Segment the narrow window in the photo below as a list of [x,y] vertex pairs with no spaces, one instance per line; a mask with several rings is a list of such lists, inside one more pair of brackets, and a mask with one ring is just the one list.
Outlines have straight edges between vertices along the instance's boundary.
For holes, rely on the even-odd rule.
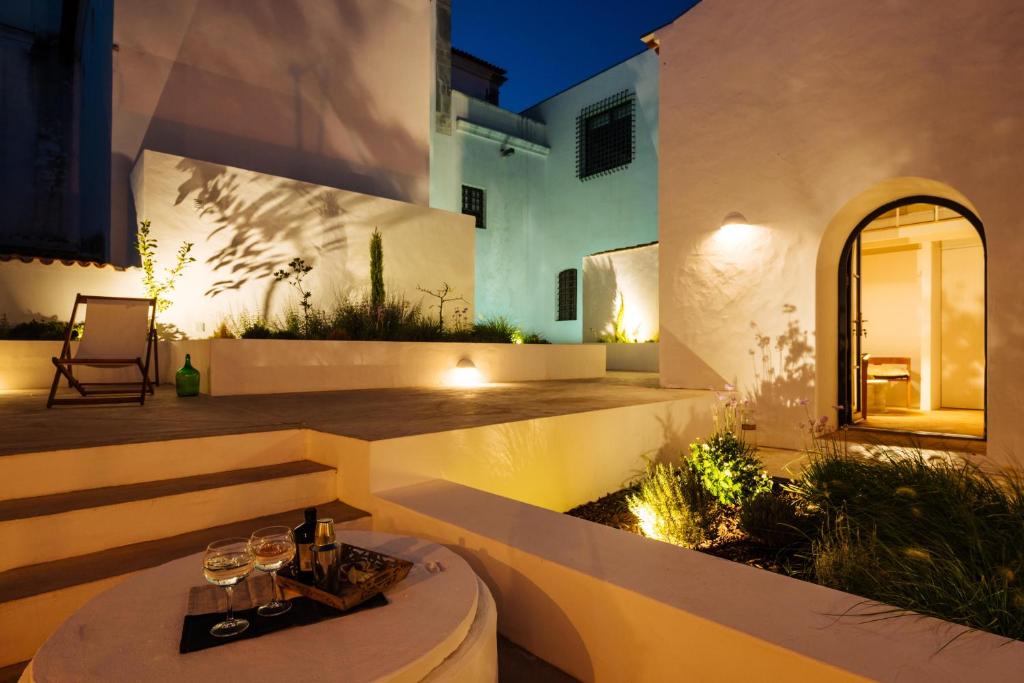
[[560,272],[558,276],[558,313],[557,320],[561,321],[577,319],[577,269],[567,269]]
[[635,96],[627,90],[584,108],[577,118],[577,175],[582,181],[622,169],[633,161],[635,149]]
[[483,189],[462,185],[462,213],[475,216],[475,226],[478,228],[485,228],[485,193]]

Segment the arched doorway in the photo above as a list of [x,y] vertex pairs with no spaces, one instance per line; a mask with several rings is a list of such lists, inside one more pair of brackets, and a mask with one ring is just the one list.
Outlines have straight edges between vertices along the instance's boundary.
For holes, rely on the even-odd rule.
[[938,196],[916,195],[883,204],[860,220],[847,239],[840,257],[838,292],[838,399],[840,423],[855,428],[944,435],[983,439],[986,435],[986,250],[983,224],[972,210],[955,201]]

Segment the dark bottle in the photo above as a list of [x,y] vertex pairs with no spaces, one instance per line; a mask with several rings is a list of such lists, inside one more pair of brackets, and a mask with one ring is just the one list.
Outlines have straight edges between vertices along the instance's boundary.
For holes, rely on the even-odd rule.
[[184,366],[177,371],[175,379],[176,387],[176,392],[179,397],[191,397],[199,395],[200,387],[200,373],[191,364],[190,354],[186,354]]
[[305,521],[294,528],[293,534],[296,546],[296,554],[294,560],[294,567],[297,572],[297,577],[301,580],[311,583],[313,582],[313,559],[311,546],[314,542],[317,524],[317,511],[315,507],[311,507],[304,510]]

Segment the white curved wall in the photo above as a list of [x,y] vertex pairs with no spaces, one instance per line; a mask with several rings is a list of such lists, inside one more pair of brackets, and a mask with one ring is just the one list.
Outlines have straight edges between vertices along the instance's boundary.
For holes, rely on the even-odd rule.
[[[887,201],[914,194],[930,194],[955,199],[978,213],[985,225],[988,250],[989,455],[1024,453],[1024,430],[1016,427],[1017,394],[1024,383],[1024,347],[1016,341],[1024,330],[1024,301],[1018,294],[1018,269],[1024,255],[1017,196],[1024,163],[1018,151],[1024,135],[1024,88],[1019,65],[1024,61],[1024,11],[1016,1],[994,0],[983,7],[965,0],[930,3],[926,11],[914,2],[852,3],[835,0],[807,3],[789,0],[743,4],[706,0],[657,34],[661,47],[660,129],[661,377],[666,386],[699,386],[730,380],[746,390],[761,388],[770,400],[761,403],[761,424],[774,426],[773,445],[798,445],[799,398],[813,399],[812,411],[835,416],[837,263],[843,242],[861,217]],[[767,388],[749,354],[756,347],[751,322],[774,339],[788,330],[798,362]],[[741,211],[755,227],[730,234],[719,229],[725,214]]]

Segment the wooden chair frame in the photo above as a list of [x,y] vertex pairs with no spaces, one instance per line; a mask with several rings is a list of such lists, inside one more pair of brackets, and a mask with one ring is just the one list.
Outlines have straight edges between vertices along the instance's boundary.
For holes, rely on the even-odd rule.
[[877,357],[866,354],[861,363],[861,410],[863,420],[868,418],[868,403],[867,382],[870,377],[869,366],[873,364],[883,365],[888,364],[905,365],[907,369],[907,377],[883,378],[889,381],[897,382],[901,381],[906,383],[906,406],[910,410],[912,398],[912,384],[911,361],[910,357]]
[[[149,298],[94,296],[77,294],[60,355],[51,359],[56,369],[47,403],[47,408],[57,405],[119,403],[138,403],[144,405],[146,394],[154,395],[155,384],[159,384],[159,366],[155,323],[156,300]],[[71,357],[71,338],[79,306],[83,304],[88,305],[90,300],[103,301],[146,302],[150,305],[149,324],[145,359],[140,357],[119,359],[84,359]],[[74,376],[73,369],[76,364],[110,368],[132,366],[138,367],[142,379],[138,382],[81,382]],[[66,379],[69,387],[76,389],[81,396],[74,398],[55,398],[61,377]],[[154,380],[150,380],[151,358],[155,369]]]

